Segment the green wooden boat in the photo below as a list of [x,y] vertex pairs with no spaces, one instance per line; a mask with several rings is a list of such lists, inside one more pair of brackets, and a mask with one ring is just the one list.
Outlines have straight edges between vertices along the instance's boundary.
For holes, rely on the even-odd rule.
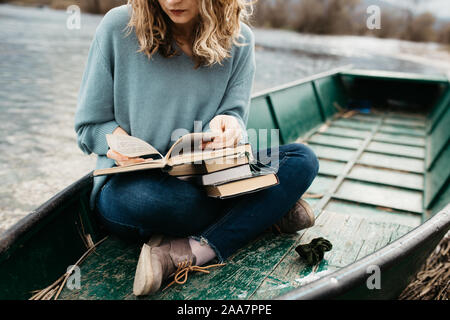
[[[191,274],[186,285],[175,286],[143,299],[390,299],[398,297],[450,227],[450,145],[450,81],[444,77],[373,71],[363,71],[343,68],[314,76],[256,94],[252,98],[248,129],[268,129],[267,134],[256,137],[260,147],[271,141],[270,129],[279,129],[281,144],[303,141],[313,148],[320,160],[320,172],[310,189],[306,200],[313,206],[317,218],[316,225],[295,235],[282,235],[266,232],[235,254],[224,267],[213,269],[210,274]],[[104,238],[105,234],[89,209],[88,200],[92,184],[92,172],[56,195],[23,219],[0,237],[0,299],[29,299],[33,290],[45,288],[57,279],[80,258],[90,245]],[[81,289],[64,288],[58,299],[137,299],[132,293],[132,284],[140,247],[109,236],[81,265]],[[315,237],[324,237],[332,242],[333,248],[318,265],[307,266],[294,250],[297,245],[311,242]],[[370,282],[379,275],[380,284]]]

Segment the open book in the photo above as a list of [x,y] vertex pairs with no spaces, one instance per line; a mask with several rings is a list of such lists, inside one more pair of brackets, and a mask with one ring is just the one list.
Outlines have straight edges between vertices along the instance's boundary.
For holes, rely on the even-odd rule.
[[144,170],[158,168],[165,169],[169,171],[171,167],[184,164],[202,162],[200,161],[217,159],[217,162],[234,157],[239,158],[244,154],[251,155],[251,149],[249,144],[245,144],[234,147],[214,150],[209,149],[201,150],[202,141],[209,141],[218,134],[208,132],[198,132],[185,135],[178,139],[171,147],[165,156],[164,156],[150,144],[136,137],[124,135],[118,135],[106,134],[107,142],[110,148],[128,157],[140,157],[146,160],[140,163],[103,169],[94,170],[93,176],[106,175],[140,170]]

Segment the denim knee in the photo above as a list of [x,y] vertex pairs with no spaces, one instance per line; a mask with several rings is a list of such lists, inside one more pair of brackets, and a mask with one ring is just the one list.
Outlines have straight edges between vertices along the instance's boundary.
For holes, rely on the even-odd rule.
[[96,199],[94,211],[95,218],[100,227],[109,234],[112,234],[118,237],[122,240],[133,243],[137,241],[143,240],[146,236],[142,234],[141,230],[136,226],[134,226],[123,224],[117,221],[110,220],[109,218],[105,216],[103,211],[101,209],[99,203],[99,198],[97,195]]
[[122,240],[133,243],[135,242],[142,241],[150,237],[150,234],[146,234],[138,228],[134,226],[125,225],[118,222],[111,221],[103,216],[100,212],[97,212],[97,218],[100,223],[107,232],[114,235],[118,237]]
[[294,153],[298,154],[301,161],[301,169],[313,173],[314,177],[318,174],[319,168],[319,162],[317,157],[311,148],[304,144],[298,143],[291,143],[288,153],[292,155]]

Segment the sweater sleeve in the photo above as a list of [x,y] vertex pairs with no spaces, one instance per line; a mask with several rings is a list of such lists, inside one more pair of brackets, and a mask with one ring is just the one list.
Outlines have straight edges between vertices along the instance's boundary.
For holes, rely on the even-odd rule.
[[225,94],[215,115],[230,115],[236,117],[242,128],[244,133],[246,132],[246,126],[249,114],[252,88],[254,79],[256,66],[254,48],[254,36],[250,28],[246,26],[245,31],[247,45],[245,46],[241,56],[237,63],[233,73],[230,78]]
[[104,155],[108,152],[108,147],[105,134],[111,133],[120,125],[115,121],[114,111],[113,80],[112,72],[100,48],[97,38],[95,36],[89,51],[86,65],[79,92],[75,117],[75,129],[77,136],[78,147],[86,154],[94,153],[100,155]]

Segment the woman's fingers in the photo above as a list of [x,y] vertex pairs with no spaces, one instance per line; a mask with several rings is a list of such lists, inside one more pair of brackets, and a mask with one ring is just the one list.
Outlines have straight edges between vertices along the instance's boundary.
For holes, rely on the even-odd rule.
[[133,164],[144,162],[146,161],[145,159],[141,158],[129,158],[129,159],[124,161],[120,161],[116,160],[116,164],[120,166],[128,165]]
[[216,141],[214,140],[217,144],[223,147],[230,147],[235,145],[238,141],[239,134],[239,130],[235,129],[230,129],[226,131],[225,131],[222,136],[218,137],[218,140]]
[[239,129],[229,129],[224,132],[220,135],[216,137],[214,137],[212,141],[204,143],[203,146],[204,149],[215,149],[231,147],[236,145],[240,139],[241,137],[241,133]]
[[131,158],[121,154],[111,149],[109,149],[106,155],[109,158],[115,160],[115,163],[120,166],[125,165],[133,164],[143,162],[146,160],[142,158]]
[[123,161],[116,161],[116,163],[120,166],[135,164],[143,162],[147,161],[146,160],[141,158],[130,158],[129,160]]
[[111,149],[109,149],[106,155],[107,157],[117,161],[124,161],[129,159],[130,158],[117,152]]
[[235,117],[227,115],[218,115],[211,120],[209,124],[211,131],[220,134],[216,137],[214,137],[212,141],[206,142],[207,141],[202,142],[202,149],[215,149],[231,147],[236,145],[242,137],[242,130],[237,119]]
[[223,115],[219,115],[221,116],[217,116],[212,119],[209,124],[210,128],[213,132],[223,132],[225,129],[226,122]]

